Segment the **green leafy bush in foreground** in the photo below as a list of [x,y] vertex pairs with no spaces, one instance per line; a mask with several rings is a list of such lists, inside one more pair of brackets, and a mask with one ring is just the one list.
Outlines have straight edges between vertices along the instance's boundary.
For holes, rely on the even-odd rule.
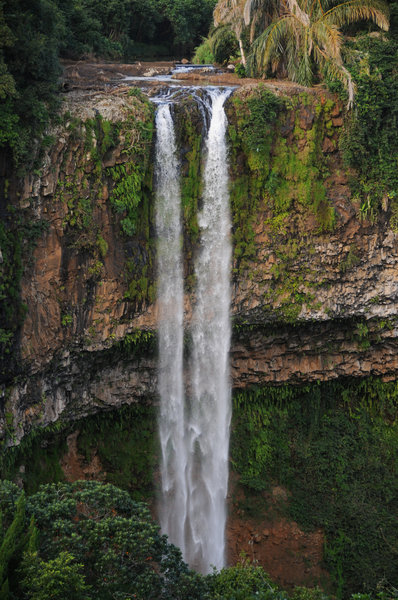
[[[132,500],[128,493],[112,485],[91,481],[43,485],[36,494],[27,498],[15,484],[3,480],[0,484],[0,600],[243,600],[289,600],[287,592],[279,590],[262,568],[243,557],[237,565],[203,576],[193,571],[183,562],[180,550],[168,542],[166,536],[160,535],[158,526],[153,522],[146,506]],[[296,588],[290,596],[290,600],[329,600],[321,589]],[[392,592],[377,595],[377,600],[387,600],[398,597]],[[351,600],[373,600],[369,595],[357,594]]]
[[[105,600],[135,598],[144,600],[199,599],[204,598],[205,582],[202,576],[190,570],[182,560],[180,550],[167,542],[167,536],[160,535],[158,526],[153,522],[148,509],[144,504],[132,501],[128,493],[111,485],[91,481],[83,482],[43,485],[37,493],[27,499],[25,513],[25,543],[23,548],[13,548],[3,562],[3,569],[7,571],[10,594],[2,598],[29,598],[33,600],[71,598]],[[0,490],[0,506],[12,523],[11,514],[20,512],[20,492],[16,485],[3,481]],[[35,530],[28,533],[30,518],[35,522]],[[9,526],[4,534],[5,540]]]

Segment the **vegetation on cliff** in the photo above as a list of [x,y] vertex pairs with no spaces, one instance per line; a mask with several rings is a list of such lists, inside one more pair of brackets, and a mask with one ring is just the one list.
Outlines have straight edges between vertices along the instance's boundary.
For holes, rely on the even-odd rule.
[[305,528],[316,529],[320,526],[325,532],[325,564],[332,577],[333,589],[339,599],[355,592],[373,593],[382,588],[394,588],[398,579],[395,545],[398,534],[397,504],[398,490],[398,424],[397,419],[398,387],[396,382],[384,383],[376,379],[358,381],[352,380],[324,383],[303,387],[288,386],[259,388],[237,393],[234,398],[234,421],[231,445],[231,462],[248,492],[245,510],[254,510],[258,519],[272,509],[272,503],[265,502],[262,492],[269,492],[273,486],[282,485],[289,491],[287,501],[282,501],[279,510]]
[[[230,54],[236,54],[237,46],[236,37],[240,40],[242,59],[248,54],[246,70],[251,75],[272,75],[280,78],[287,76],[292,80],[307,85],[323,80],[346,100],[352,105],[355,91],[355,110],[346,116],[345,131],[341,141],[346,165],[355,169],[356,174],[352,179],[352,187],[355,195],[361,203],[363,216],[374,219],[382,205],[391,204],[393,214],[391,225],[397,229],[397,178],[396,157],[398,153],[397,107],[398,29],[396,1],[380,2],[318,3],[290,2],[285,10],[284,4],[234,0],[230,2],[219,0],[215,10],[216,29],[210,32],[208,43],[212,49],[221,42],[225,47],[219,57],[223,61],[229,60]],[[392,15],[389,33],[381,34],[362,21],[371,19],[384,29],[388,29],[388,15]]]
[[[264,291],[264,300],[278,313],[277,318],[282,321],[296,321],[303,306],[316,308],[316,289],[320,284],[319,272],[311,268],[314,240],[334,230],[336,219],[336,213],[331,197],[331,184],[329,178],[339,138],[341,106],[326,96],[319,98],[304,92],[294,97],[279,97],[261,85],[250,90],[243,89],[235,93],[229,107],[229,132],[232,158],[231,199],[234,245],[234,277],[238,277],[247,272],[251,280],[257,281],[259,261],[259,247],[256,235],[258,228],[258,216],[262,215],[269,240],[267,252],[274,253],[278,259],[269,264],[271,279],[260,283]],[[302,253],[308,256],[309,261],[292,271],[290,267]]]

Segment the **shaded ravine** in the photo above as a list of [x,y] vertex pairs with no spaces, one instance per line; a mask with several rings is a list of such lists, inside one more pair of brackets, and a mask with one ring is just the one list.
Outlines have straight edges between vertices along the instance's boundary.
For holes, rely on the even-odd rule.
[[161,474],[162,488],[159,513],[162,531],[168,534],[171,541],[181,548],[185,559],[191,566],[202,572],[210,572],[212,565],[221,568],[225,563],[226,498],[228,483],[228,456],[231,409],[228,356],[230,344],[230,274],[231,252],[226,133],[227,121],[223,104],[232,91],[208,87],[205,105],[210,123],[207,136],[204,175],[203,205],[199,217],[201,244],[195,261],[196,297],[191,326],[192,350],[189,365],[189,389],[184,400],[183,383],[183,281],[182,276],[179,171],[170,103],[161,104],[157,110],[156,181],[158,251],[159,357],[159,390],[160,398],[159,431],[162,454]]

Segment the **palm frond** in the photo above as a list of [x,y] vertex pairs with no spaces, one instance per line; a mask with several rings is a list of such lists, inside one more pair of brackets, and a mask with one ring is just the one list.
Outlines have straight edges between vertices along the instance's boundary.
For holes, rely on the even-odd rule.
[[344,25],[362,20],[372,20],[381,28],[387,31],[389,28],[389,12],[388,5],[381,0],[349,0],[328,10],[322,17],[322,19],[339,27]]
[[353,106],[354,102],[355,86],[350,73],[344,66],[340,56],[340,60],[330,60],[328,56],[318,47],[316,47],[314,55],[318,64],[322,66],[325,73],[331,79],[339,80],[347,90],[348,96],[347,109],[350,110]]
[[303,10],[302,9],[299,4],[297,0],[287,0],[287,3],[290,11],[292,15],[296,16],[303,24],[303,25],[308,27],[310,23],[310,17],[308,13]]
[[269,65],[281,42],[286,35],[294,29],[294,24],[297,20],[295,16],[289,15],[281,18],[279,20],[269,26],[253,43],[251,56],[252,56],[252,60],[256,65],[260,72],[264,72]]
[[311,57],[312,47],[312,40],[309,34],[308,28],[305,28],[303,34],[302,43],[297,46],[295,54],[296,54],[296,64],[292,63],[291,69],[289,73],[290,80],[291,79],[302,85],[308,86],[312,85],[313,79],[313,73]]
[[341,59],[341,49],[343,41],[343,37],[337,26],[329,24],[324,21],[317,23],[317,27],[313,27],[312,37],[319,47],[323,49],[327,55],[334,59]]
[[255,0],[246,0],[244,7],[243,13],[243,17],[245,25],[247,26],[250,24],[253,6],[255,2]]
[[235,28],[236,24],[243,21],[243,2],[246,0],[219,0],[215,7],[213,14],[214,23],[216,27],[228,24]]
[[309,13],[311,18],[311,22],[318,19],[319,18],[324,14],[325,10],[321,2],[321,0],[312,0],[312,2],[309,8]]
[[256,13],[253,18],[251,22],[250,31],[250,37],[249,35],[250,43],[252,44],[255,38],[255,35],[257,26],[259,19],[259,15],[260,14]]

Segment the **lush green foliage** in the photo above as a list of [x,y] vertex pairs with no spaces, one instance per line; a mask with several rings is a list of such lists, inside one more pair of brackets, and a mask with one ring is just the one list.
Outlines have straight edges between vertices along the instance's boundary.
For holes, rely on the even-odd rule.
[[108,169],[108,173],[112,178],[115,184],[110,199],[111,203],[117,212],[123,215],[121,222],[122,229],[126,235],[132,235],[136,232],[138,220],[138,208],[142,200],[144,192],[144,185],[147,172],[154,126],[153,117],[153,106],[141,96],[136,100],[132,94],[135,103],[139,108],[139,114],[131,116],[122,126],[122,132],[125,138],[125,144],[124,153],[129,155],[130,160],[124,164],[116,165]]
[[[152,496],[154,481],[154,467],[157,449],[155,432],[156,420],[153,406],[149,405],[134,404],[120,409],[89,416],[73,425],[63,424],[55,430],[51,427],[44,430],[36,429],[24,438],[19,446],[3,451],[1,463],[1,475],[11,479],[17,477],[23,482],[24,488],[29,494],[36,493],[40,485],[53,482],[63,482],[65,478],[61,464],[68,450],[66,440],[67,436],[78,431],[77,448],[82,460],[82,464],[90,464],[94,456],[98,457],[102,472],[98,472],[98,477],[129,491],[133,499],[140,501]],[[135,350],[144,351],[144,343],[132,344],[129,350],[127,340],[122,348],[112,350],[114,354],[113,360],[122,361],[126,353],[134,355]],[[110,350],[108,361],[112,360]]]
[[231,194],[234,242],[234,253],[238,269],[245,268],[249,261],[256,253],[253,225],[257,218],[257,211],[260,199],[264,192],[264,184],[269,174],[270,154],[274,129],[278,117],[285,105],[284,101],[260,84],[248,98],[242,99],[234,96],[232,100],[236,115],[232,121],[236,121],[236,128],[232,124],[229,128],[229,135],[231,139],[233,171],[240,165],[240,170],[244,171],[241,166],[243,161],[239,159],[239,153],[243,151],[249,172],[234,172]]
[[[168,543],[166,536],[160,536],[158,527],[153,523],[148,510],[144,505],[132,501],[128,494],[111,485],[94,482],[77,482],[73,484],[55,484],[44,486],[27,500],[25,526],[27,533],[29,520],[33,516],[38,532],[27,537],[26,549],[18,568],[21,576],[9,578],[10,589],[16,598],[31,598],[37,600],[44,598],[75,598],[78,592],[80,598],[106,600],[136,598],[143,600],[157,599],[184,600],[188,597],[198,600],[204,596],[205,584],[201,576],[189,570],[182,560],[180,551]],[[20,511],[20,493],[17,487],[5,482],[1,484],[1,507],[12,513],[14,505],[17,515]]]
[[153,492],[154,469],[156,446],[156,437],[155,433],[156,417],[154,408],[150,406],[133,405],[108,414],[99,414],[83,421],[79,425],[78,450],[89,462],[96,451],[105,472],[107,481],[130,492],[132,499],[141,501],[148,498]]
[[397,167],[398,145],[398,38],[373,38],[363,36],[349,46],[350,65],[357,88],[356,97],[356,109],[347,125],[341,144],[346,163],[355,169],[357,174],[352,180],[353,194],[360,200],[364,213],[376,215],[382,203],[390,204],[392,208],[391,226],[394,230],[398,230],[398,171]]
[[11,561],[21,548],[21,541],[24,528],[25,510],[25,498],[24,494],[21,494],[16,502],[14,515],[10,524],[3,533],[0,548],[0,590],[9,589],[8,575]]
[[[234,566],[204,577],[190,570],[182,560],[180,551],[168,543],[166,537],[159,534],[159,529],[153,522],[145,505],[133,501],[127,493],[111,485],[92,481],[45,485],[35,494],[27,499],[17,486],[3,480],[0,484],[0,510],[2,517],[0,528],[0,574],[2,578],[0,597],[4,600],[46,600],[50,598],[62,600],[74,599],[85,600],[130,600],[134,598],[144,600],[289,600],[287,593],[278,589],[261,567],[251,563],[244,557]],[[290,596],[291,600],[327,600],[327,596],[319,589],[296,588]],[[394,597],[394,590],[383,582],[385,591],[377,595],[378,600],[389,600]],[[373,600],[371,595],[355,594],[351,600]]]
[[[100,279],[104,260],[108,250],[106,242],[102,236],[101,225],[96,219],[98,198],[103,193],[104,185],[109,192],[109,201],[116,214],[122,232],[128,239],[134,236],[135,242],[143,251],[132,252],[132,241],[128,242],[125,271],[127,287],[125,297],[133,302],[151,301],[154,297],[152,265],[153,241],[150,236],[153,206],[151,201],[152,169],[151,159],[152,138],[154,130],[153,104],[135,87],[130,93],[130,109],[122,122],[114,122],[103,119],[100,114],[83,122],[65,115],[66,127],[72,141],[74,136],[84,140],[84,146],[79,144],[76,161],[78,166],[71,175],[61,171],[55,196],[67,205],[68,209],[63,222],[69,245],[76,249],[85,250],[91,257],[93,262],[89,270],[92,281]],[[112,167],[103,166],[111,153],[118,145],[125,161]],[[65,306],[62,324],[66,326],[70,324],[69,307]]]
[[84,564],[78,564],[70,553],[66,552],[61,552],[57,557],[52,560],[45,561],[40,558],[36,552],[27,552],[22,563],[22,570],[24,577],[21,583],[21,587],[26,593],[26,598],[33,600],[77,600],[91,600],[87,594],[90,588],[86,585],[84,576],[81,572]]
[[282,592],[278,592],[276,586],[273,586],[269,577],[262,567],[251,564],[246,558],[242,558],[234,567],[226,568],[209,576],[208,581],[212,600],[287,600],[287,594]]
[[125,58],[130,59],[139,57],[141,52],[152,48],[159,53],[171,55],[176,52],[189,52],[199,40],[201,34],[207,33],[215,0],[203,0],[199,2],[192,0],[109,0],[103,3],[96,0],[75,0],[71,2],[56,0],[64,16],[66,36],[63,42],[63,54],[69,57],[76,58],[93,53],[97,55],[112,58]]
[[195,53],[192,60],[193,64],[210,64],[215,61],[214,57],[209,40],[206,37],[199,46],[195,48]]
[[17,162],[29,162],[33,139],[43,134],[51,112],[56,106],[55,93],[61,70],[58,58],[64,34],[64,25],[62,15],[55,3],[50,0],[6,0],[0,4],[0,19],[8,28],[11,35],[6,37],[6,45],[2,50],[3,60],[8,72],[8,76],[13,78],[14,86],[7,85],[0,94],[0,121],[6,125],[1,127],[0,146],[10,147]]
[[231,450],[233,467],[241,474],[242,482],[254,490],[266,490],[275,485],[284,485],[289,491],[289,502],[280,508],[305,528],[324,528],[326,535],[325,561],[334,581],[335,591],[339,597],[358,591],[370,592],[383,582],[394,586],[398,575],[393,549],[398,535],[397,503],[398,491],[398,385],[377,380],[363,380],[321,384],[302,387],[284,386],[279,388],[269,387],[238,394],[234,397],[234,423]]
[[[293,261],[302,246],[310,243],[306,236],[332,230],[335,222],[334,209],[329,199],[326,182],[329,158],[321,149],[325,138],[337,146],[336,135],[330,114],[334,106],[333,101],[314,97],[304,93],[291,99],[277,96],[260,83],[248,93],[236,93],[232,98],[229,110],[229,130],[232,172],[231,193],[234,245],[234,256],[236,260],[236,273],[251,266],[252,274],[257,252],[253,226],[258,220],[259,211],[266,211],[270,217],[266,220],[279,261],[273,267],[274,286],[269,300],[282,298],[281,317],[290,321],[296,319],[304,302],[312,303],[311,295],[298,290],[303,279],[297,271],[289,271],[289,261]],[[294,225],[291,209],[315,215],[318,225],[312,232],[302,230],[302,224]],[[309,125],[306,121],[308,115],[312,121]]]
[[220,64],[226,64],[231,58],[235,57],[238,51],[238,43],[235,35],[231,29],[227,26],[220,26],[214,30],[209,39],[209,44],[213,55],[216,62]]
[[1,0],[0,8],[0,147],[11,151],[15,162],[31,167],[38,153],[33,151],[35,138],[39,139],[44,133],[50,117],[58,106],[57,92],[61,73],[59,56],[78,59],[92,55],[115,59],[135,59],[152,47],[156,54],[172,55],[173,53],[190,52],[208,30],[215,0],[109,0],[102,2],[95,0]]

